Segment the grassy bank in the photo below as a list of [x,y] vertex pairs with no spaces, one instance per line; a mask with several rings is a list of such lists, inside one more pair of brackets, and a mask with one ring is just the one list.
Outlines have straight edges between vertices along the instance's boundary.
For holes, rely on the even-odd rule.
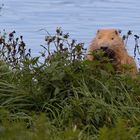
[[[1,47],[1,59],[2,59],[0,67],[0,139],[3,140],[71,140],[139,140],[140,138],[140,77],[133,78],[126,73],[124,74],[117,73],[114,69],[114,67],[107,58],[103,58],[104,62],[99,60],[92,62],[84,59],[85,50],[83,43],[78,43],[74,40],[69,39],[69,34],[65,34],[59,29],[57,29],[55,36],[47,35],[46,39],[46,44],[42,46],[43,49],[40,56],[33,57],[30,49],[26,51],[26,45],[23,40],[23,37],[15,38],[15,32],[13,32],[6,37],[3,36],[0,41]],[[55,49],[55,52],[50,50]],[[130,68],[126,68],[127,71]]]

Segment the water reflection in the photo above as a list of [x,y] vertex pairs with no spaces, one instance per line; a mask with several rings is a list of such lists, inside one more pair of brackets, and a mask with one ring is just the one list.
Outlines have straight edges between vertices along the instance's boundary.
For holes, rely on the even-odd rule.
[[[8,31],[16,30],[18,34],[24,35],[27,43],[32,49],[35,55],[40,49],[39,45],[43,43],[45,32],[39,32],[39,29],[46,28],[49,32],[53,33],[56,27],[62,27],[66,32],[70,32],[71,36],[81,42],[85,42],[87,47],[95,33],[98,28],[117,28],[121,29],[125,32],[130,29],[137,33],[140,33],[139,22],[140,24],[140,1],[136,0],[96,0],[70,0],[72,1],[66,0],[23,0],[21,1],[17,0],[7,0],[2,2],[5,4],[1,13],[2,15],[0,18],[0,25],[1,29],[5,29]],[[129,44],[128,49],[131,54],[133,49]],[[132,42],[129,43],[132,44]]]

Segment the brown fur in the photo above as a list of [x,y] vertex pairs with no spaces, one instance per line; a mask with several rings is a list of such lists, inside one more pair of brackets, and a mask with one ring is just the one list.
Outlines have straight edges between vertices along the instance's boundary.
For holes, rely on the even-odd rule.
[[102,49],[100,48],[106,46],[110,49],[113,50],[115,54],[115,58],[117,62],[116,65],[117,63],[117,69],[120,70],[120,66],[123,65],[128,64],[132,66],[131,72],[129,72],[133,75],[136,75],[138,71],[137,72],[137,67],[135,62],[133,58],[128,54],[126,49],[125,48],[124,42],[120,36],[118,31],[115,29],[102,29],[97,31],[96,36],[91,43],[91,45],[89,47],[87,52],[87,56],[86,56],[88,60],[92,60],[94,59],[92,53],[92,52],[97,50],[100,49]]

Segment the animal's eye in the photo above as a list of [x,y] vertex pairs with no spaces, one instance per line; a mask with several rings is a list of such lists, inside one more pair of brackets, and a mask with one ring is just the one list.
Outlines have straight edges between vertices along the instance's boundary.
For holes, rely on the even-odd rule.
[[112,40],[114,40],[113,36],[111,39]]
[[100,35],[98,38],[99,39],[101,39]]

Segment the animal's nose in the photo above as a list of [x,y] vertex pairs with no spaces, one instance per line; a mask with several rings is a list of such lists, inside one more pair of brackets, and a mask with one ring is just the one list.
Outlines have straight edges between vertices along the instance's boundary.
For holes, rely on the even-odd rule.
[[108,46],[101,46],[102,51],[103,50],[107,50],[108,48]]

